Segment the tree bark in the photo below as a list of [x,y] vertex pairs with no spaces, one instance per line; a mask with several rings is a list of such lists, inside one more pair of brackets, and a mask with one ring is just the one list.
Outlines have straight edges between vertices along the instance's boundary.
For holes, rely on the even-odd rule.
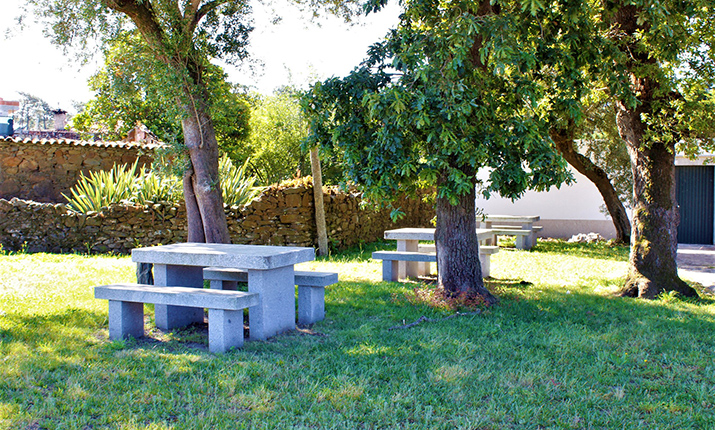
[[322,184],[322,171],[321,169],[319,155],[317,146],[310,150],[310,156],[313,181],[313,188],[315,211],[316,226],[319,249],[319,255],[328,255],[328,241],[324,206]]
[[551,137],[559,151],[569,164],[580,173],[585,176],[596,186],[602,197],[613,222],[616,232],[616,241],[622,243],[630,243],[631,227],[627,212],[605,171],[595,164],[587,157],[579,153],[575,150],[574,143],[573,131],[569,129],[565,130],[558,130],[552,129],[550,133]]
[[[201,6],[202,1],[196,0],[191,2],[183,18],[183,25],[174,28],[177,32],[172,36],[166,34],[159,21],[161,14],[156,11],[152,2],[137,0],[106,0],[106,5],[116,11],[124,14],[130,18],[158,58],[185,81],[177,84],[182,95],[175,98],[185,113],[182,123],[185,144],[188,150],[191,165],[184,175],[183,181],[188,223],[188,242],[231,243],[223,206],[223,201],[218,172],[218,145],[208,107],[208,97],[206,85],[203,79],[203,60],[193,47],[193,33],[201,17],[224,2],[224,0],[211,1]],[[167,7],[173,7],[172,15],[178,17],[183,16],[177,4],[167,3]],[[180,39],[177,44],[176,35]]]
[[622,100],[617,103],[617,124],[620,136],[625,141],[631,162],[634,181],[633,187],[634,201],[629,269],[624,287],[620,291],[620,295],[652,299],[664,292],[675,291],[687,296],[697,296],[697,292],[679,278],[677,267],[677,229],[679,222],[679,214],[675,197],[675,139],[668,142],[652,137],[646,138],[647,126],[642,118],[653,117],[653,106],[671,96],[664,92],[654,73],[648,74],[643,72],[658,67],[656,60],[650,53],[638,44],[637,32],[649,31],[649,22],[640,22],[641,10],[636,6],[619,4],[614,15],[615,34],[620,36],[621,48],[630,60],[626,65],[629,70],[631,89],[639,101],[635,106]]
[[[215,243],[231,243],[225,215],[218,168],[218,146],[211,119],[207,113],[203,100],[193,95],[190,103],[185,107],[186,115],[182,122],[182,126],[185,144],[188,150],[192,167],[184,181],[188,223],[189,227],[189,242],[193,238],[200,242]],[[186,188],[189,181],[191,186]]]
[[[464,294],[468,297],[481,297],[487,306],[496,303],[498,299],[486,289],[483,281],[479,257],[478,240],[476,230],[476,182],[470,193],[459,196],[458,205],[452,205],[448,199],[438,196],[436,202],[436,212],[437,218],[435,236],[435,240],[437,259],[438,283],[449,295],[454,296]],[[443,175],[438,180],[438,187],[449,180]],[[469,172],[468,177],[475,178],[475,172]]]

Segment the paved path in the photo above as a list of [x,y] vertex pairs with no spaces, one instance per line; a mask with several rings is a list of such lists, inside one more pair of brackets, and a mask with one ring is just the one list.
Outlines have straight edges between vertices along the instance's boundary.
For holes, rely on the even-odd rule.
[[690,245],[680,244],[678,247],[677,260],[680,277],[686,280],[694,281],[703,285],[711,294],[715,294],[715,245]]

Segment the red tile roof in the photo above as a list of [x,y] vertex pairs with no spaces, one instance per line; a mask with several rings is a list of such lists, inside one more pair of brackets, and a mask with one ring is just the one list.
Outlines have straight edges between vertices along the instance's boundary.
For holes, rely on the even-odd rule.
[[132,142],[118,141],[107,142],[103,141],[91,141],[72,139],[53,139],[21,138],[9,136],[10,137],[0,137],[0,143],[30,144],[49,145],[91,146],[100,147],[136,148],[147,149],[155,149],[167,146],[162,143]]

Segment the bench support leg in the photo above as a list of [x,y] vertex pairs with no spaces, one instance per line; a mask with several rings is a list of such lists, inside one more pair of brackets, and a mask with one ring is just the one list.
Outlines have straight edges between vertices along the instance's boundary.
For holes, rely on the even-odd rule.
[[395,260],[383,260],[382,265],[383,281],[389,281],[394,282],[398,281],[399,277],[399,261]]
[[144,336],[144,322],[143,303],[116,301],[118,300],[108,300],[109,336],[109,340],[118,340],[130,337],[139,338]]
[[298,323],[302,325],[308,325],[323,320],[325,316],[324,299],[325,287],[320,287],[302,286],[298,285]]
[[482,274],[482,278],[486,278],[490,276],[490,256],[481,254],[479,256]]
[[222,353],[226,352],[232,348],[238,348],[242,347],[244,342],[243,328],[243,310],[231,310],[209,309],[208,316],[209,322],[208,326],[209,334],[209,351],[213,353]]
[[526,236],[522,235],[517,235],[515,238],[515,247],[522,250],[529,249],[528,246],[528,239]]
[[249,331],[251,340],[264,340],[277,334],[289,331],[295,330],[296,301],[295,296],[294,269],[292,265],[268,270],[248,270],[248,286],[249,292],[259,293],[259,304],[249,308]]

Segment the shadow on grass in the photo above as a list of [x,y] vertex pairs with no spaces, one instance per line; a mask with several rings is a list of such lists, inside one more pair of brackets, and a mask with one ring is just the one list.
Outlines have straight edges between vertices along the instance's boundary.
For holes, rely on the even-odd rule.
[[10,313],[3,316],[4,322],[3,327],[9,327],[0,329],[0,339],[4,342],[21,342],[30,346],[55,342],[70,343],[83,339],[82,332],[95,329],[100,329],[107,321],[106,313],[88,311],[84,309],[70,308],[61,313],[37,315],[21,315]]

